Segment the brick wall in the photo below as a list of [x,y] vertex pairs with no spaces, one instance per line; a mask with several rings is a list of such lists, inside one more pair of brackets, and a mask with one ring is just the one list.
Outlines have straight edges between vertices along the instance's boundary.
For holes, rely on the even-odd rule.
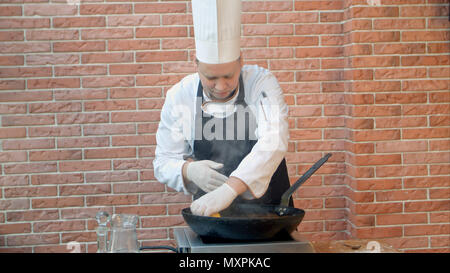
[[[134,213],[140,215],[138,238],[144,245],[173,244],[171,227],[184,225],[179,209],[189,206],[190,198],[155,181],[151,163],[154,156],[155,136],[165,91],[187,74],[195,72],[192,60],[195,52],[189,1],[91,1],[69,4],[64,0],[1,0],[0,8],[0,252],[65,252],[70,241],[80,242],[82,252],[96,252],[95,213],[100,210],[116,213]],[[385,239],[403,251],[450,251],[450,143],[449,74],[450,32],[448,0],[307,0],[301,1],[243,1],[242,50],[246,64],[258,64],[272,70],[282,85],[289,108],[290,142],[288,156],[289,172],[293,182],[327,151],[334,155],[296,194],[295,205],[308,211],[299,229],[312,240],[332,240],[352,238]]]

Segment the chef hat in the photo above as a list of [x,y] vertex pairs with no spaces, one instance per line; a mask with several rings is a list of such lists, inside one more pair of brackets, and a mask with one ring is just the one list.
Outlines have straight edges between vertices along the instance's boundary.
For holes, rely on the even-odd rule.
[[238,59],[240,55],[240,38],[241,16],[241,0],[192,0],[192,8],[196,49],[196,56],[199,61],[210,64],[216,64],[232,62]]

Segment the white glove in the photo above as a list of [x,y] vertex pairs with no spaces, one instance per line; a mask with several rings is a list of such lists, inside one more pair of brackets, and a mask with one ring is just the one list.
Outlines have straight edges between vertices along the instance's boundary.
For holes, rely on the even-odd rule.
[[228,207],[234,200],[238,195],[234,189],[227,184],[223,184],[223,185],[211,192],[204,195],[198,199],[194,201],[191,205],[191,212],[196,215],[205,216],[209,216],[213,214],[221,211]]
[[215,170],[222,168],[223,164],[208,160],[202,160],[200,161],[190,162],[187,166],[186,173],[187,179],[197,185],[201,189],[206,192],[212,191],[216,189],[225,183],[229,178]]

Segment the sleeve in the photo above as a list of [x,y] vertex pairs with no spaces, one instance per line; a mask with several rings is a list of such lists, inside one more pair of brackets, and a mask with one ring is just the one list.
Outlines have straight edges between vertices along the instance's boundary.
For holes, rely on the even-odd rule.
[[266,192],[272,176],[285,156],[288,146],[288,124],[287,119],[288,113],[288,109],[284,99],[282,90],[276,79],[268,70],[254,85],[251,91],[255,96],[252,105],[257,109],[256,113],[257,125],[257,141],[250,153],[243,159],[236,169],[230,175],[238,178],[248,185],[249,190],[243,194],[243,198],[259,198]]
[[153,160],[154,172],[155,177],[159,182],[163,183],[179,192],[183,191],[186,194],[190,194],[191,191],[184,186],[182,175],[182,165],[186,162],[185,158],[191,151],[189,143],[186,139],[186,135],[190,134],[191,116],[189,112],[193,110],[183,103],[176,103],[175,94],[180,87],[177,86],[168,92],[161,113],[160,121],[156,135],[156,140],[157,144],[155,152],[155,159]]

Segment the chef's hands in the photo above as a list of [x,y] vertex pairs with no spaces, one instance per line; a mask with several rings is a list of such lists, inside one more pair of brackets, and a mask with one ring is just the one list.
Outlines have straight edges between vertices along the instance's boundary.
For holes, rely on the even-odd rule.
[[194,201],[191,205],[191,212],[196,215],[204,216],[208,216],[215,213],[221,211],[229,206],[238,195],[236,191],[231,187],[227,184],[223,184],[223,185],[211,192],[204,195],[198,199]]
[[228,177],[216,171],[218,169],[222,168],[223,164],[208,160],[197,161],[189,162],[186,167],[186,178],[191,182],[197,185],[201,189],[206,192],[210,192],[220,187],[227,181]]
[[204,195],[198,199],[194,201],[191,205],[191,212],[196,215],[209,216],[213,214],[221,211],[227,208],[234,200],[237,196],[243,193],[248,190],[247,186],[243,181],[236,177],[231,176],[225,184],[213,191]]

